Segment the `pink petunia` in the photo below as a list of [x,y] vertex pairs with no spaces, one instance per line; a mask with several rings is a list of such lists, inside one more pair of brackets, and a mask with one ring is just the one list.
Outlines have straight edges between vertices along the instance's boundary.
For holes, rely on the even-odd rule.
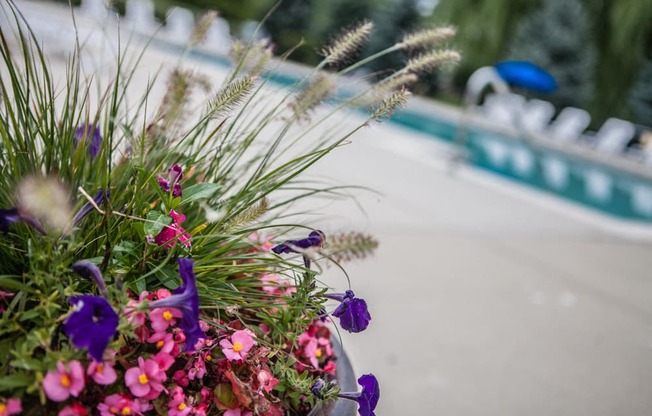
[[79,361],[74,360],[65,365],[61,362],[57,362],[57,370],[48,372],[43,381],[43,388],[47,397],[53,401],[60,402],[65,400],[72,396],[77,398],[85,386],[85,373],[83,367]]
[[138,401],[132,400],[128,395],[122,394],[113,394],[105,398],[104,401],[97,406],[97,410],[99,411],[101,416],[128,415],[139,415],[146,409],[142,409]]
[[250,349],[256,344],[249,332],[245,330],[238,330],[233,333],[230,341],[224,338],[219,344],[223,347],[222,351],[227,359],[231,361],[238,360],[243,360]]
[[22,412],[22,404],[20,399],[8,398],[5,403],[0,399],[0,416],[9,416],[19,414]]
[[113,367],[114,363],[110,361],[104,361],[100,363],[93,361],[92,360],[87,369],[87,373],[97,384],[104,385],[108,385],[112,384],[116,381],[117,377],[116,371]]
[[156,361],[149,359],[145,361],[142,357],[138,357],[138,366],[128,369],[124,374],[125,383],[135,397],[145,397],[149,399],[153,399],[159,396],[160,392],[164,390],[163,383],[167,377],[165,373]]

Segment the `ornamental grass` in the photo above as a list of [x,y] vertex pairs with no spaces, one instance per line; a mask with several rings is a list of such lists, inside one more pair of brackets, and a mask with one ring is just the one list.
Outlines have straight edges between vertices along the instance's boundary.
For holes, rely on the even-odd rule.
[[[334,293],[318,278],[326,266],[371,255],[378,243],[371,236],[355,231],[337,233],[333,240],[299,208],[303,200],[354,195],[358,188],[324,186],[304,178],[305,171],[354,137],[355,132],[390,116],[408,95],[405,85],[397,92],[383,86],[436,64],[412,61],[376,86],[361,82],[358,91],[338,91],[343,75],[365,65],[352,56],[374,28],[369,21],[329,43],[323,62],[291,86],[281,88],[271,82],[283,59],[271,57],[272,45],[259,41],[233,44],[232,67],[221,85],[212,85],[180,61],[174,71],[159,74],[144,86],[133,80],[146,52],[123,48],[115,57],[109,78],[87,73],[82,66],[83,46],[78,42],[68,58],[63,83],[51,68],[49,57],[12,1],[2,3],[2,11],[12,24],[0,28],[0,340],[0,415],[262,415],[304,415],[338,399],[356,401],[361,415],[373,415],[380,395],[379,383],[371,373],[360,376],[360,391],[343,391],[337,383],[338,359],[333,344],[340,330],[360,333],[373,323],[373,310],[351,286],[345,293]],[[167,93],[155,104],[151,92],[162,82]],[[442,64],[455,53],[437,45]],[[368,108],[354,107],[365,97],[376,97]],[[181,56],[185,55],[202,40],[197,33]],[[353,114],[354,123],[340,124],[340,114]]]

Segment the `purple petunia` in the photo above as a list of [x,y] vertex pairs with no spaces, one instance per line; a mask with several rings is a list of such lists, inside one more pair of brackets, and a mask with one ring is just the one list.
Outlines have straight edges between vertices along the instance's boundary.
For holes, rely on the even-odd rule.
[[76,128],[74,138],[76,147],[78,146],[83,142],[90,140],[90,142],[88,145],[88,153],[91,159],[95,159],[97,156],[101,148],[103,139],[100,133],[99,127],[91,123],[87,125],[82,125]]
[[371,316],[368,310],[365,299],[357,298],[352,290],[348,290],[343,294],[339,293],[333,294],[326,294],[325,297],[331,299],[341,302],[339,306],[332,312],[332,316],[338,317],[340,320],[340,326],[349,332],[356,333],[360,332],[366,329],[371,319]]
[[272,251],[277,254],[288,253],[300,253],[303,255],[304,265],[308,270],[310,267],[310,259],[304,252],[309,249],[315,248],[319,248],[324,244],[325,236],[323,232],[319,230],[316,230],[311,232],[307,238],[296,240],[288,240],[272,248]]
[[46,234],[45,230],[41,224],[34,218],[21,212],[20,208],[14,207],[7,209],[0,209],[0,231],[5,234],[7,234],[11,225],[17,222],[23,222],[29,225],[41,234],[44,235]]
[[[73,224],[76,225],[90,213],[95,207],[89,201],[85,205],[80,208],[78,212],[74,215],[73,220]],[[109,195],[109,191],[105,192],[101,189],[99,189],[95,196],[94,195],[93,200],[96,206],[100,206]]]
[[196,343],[201,338],[206,338],[206,336],[199,326],[199,299],[196,284],[196,278],[193,269],[194,261],[187,258],[178,258],[179,272],[182,279],[182,285],[172,291],[172,295],[166,298],[154,301],[148,304],[150,309],[161,308],[175,308],[181,311],[183,315],[180,324],[180,326],[186,338],[183,351],[193,351]]
[[183,176],[182,170],[181,166],[176,164],[169,168],[168,173],[168,178],[167,180],[159,176],[158,178],[158,182],[161,188],[165,192],[170,192],[171,189],[173,197],[181,197],[182,195],[181,185],[179,183]]
[[299,253],[306,249],[313,248],[317,248],[321,247],[324,241],[324,232],[317,230],[311,232],[308,237],[303,239],[297,240],[288,240],[272,248],[272,251],[277,254],[286,253]]
[[358,378],[358,382],[362,387],[362,391],[358,393],[341,393],[337,394],[338,397],[356,401],[358,403],[359,407],[358,411],[360,416],[375,416],[374,411],[380,396],[380,391],[378,382],[376,378],[373,374],[366,374]]
[[111,306],[108,301],[100,297],[89,295],[84,295],[70,298],[68,299],[73,306],[73,311],[64,324],[64,331],[71,339],[74,346],[78,348],[86,348],[93,359],[98,362],[102,361],[104,352],[109,343],[114,336],[119,320],[118,316]]
[[106,299],[108,299],[108,295],[105,283],[100,270],[96,265],[87,260],[82,260],[73,264],[71,268],[74,272],[87,279],[93,280],[96,284],[102,296]]

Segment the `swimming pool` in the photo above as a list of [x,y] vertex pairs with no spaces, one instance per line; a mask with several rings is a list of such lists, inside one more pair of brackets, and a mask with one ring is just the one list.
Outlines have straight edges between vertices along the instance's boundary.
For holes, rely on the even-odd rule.
[[[461,142],[467,157],[466,161],[475,167],[537,190],[581,205],[619,219],[652,224],[652,175],[637,174],[641,169],[619,169],[611,163],[604,163],[560,149],[551,148],[535,141],[515,137],[471,124],[465,127],[465,139]],[[391,118],[391,122],[441,141],[445,141],[457,146],[461,127],[458,122],[449,120],[435,112],[426,113],[409,109],[397,113]],[[278,85],[288,86],[296,84],[302,77],[298,74],[278,72],[269,75],[269,81]],[[194,58],[222,66],[230,64],[226,58],[193,50]]]

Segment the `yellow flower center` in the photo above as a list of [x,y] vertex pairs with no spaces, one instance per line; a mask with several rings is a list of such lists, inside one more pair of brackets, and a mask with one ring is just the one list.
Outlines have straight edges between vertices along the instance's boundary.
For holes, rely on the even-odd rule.
[[61,374],[60,381],[61,385],[65,387],[70,387],[71,383],[71,381],[68,375],[67,374],[63,374],[62,376]]
[[322,352],[321,349],[317,348],[315,352],[315,356],[316,358],[320,358],[322,356]]
[[149,380],[146,374],[143,374],[139,375],[138,379],[141,385],[142,384],[147,384]]
[[163,314],[163,318],[167,321],[169,321],[173,319],[173,317],[172,313],[168,310],[166,310]]
[[184,410],[186,408],[186,404],[184,403],[182,403],[178,405],[178,410]]
[[212,356],[208,355],[207,355],[205,359],[206,361],[210,361],[212,360]]
[[5,411],[6,413],[6,405],[0,403],[0,414],[4,414]]
[[130,415],[131,415],[131,410],[130,408],[125,406],[121,411],[121,414],[125,416]]
[[240,352],[243,348],[242,344],[239,342],[235,342],[233,345],[233,351],[236,352]]
[[102,374],[104,369],[103,365],[102,364],[98,364],[96,367],[96,372]]
[[164,346],[164,342],[165,341],[161,340],[157,342],[156,345],[158,348],[162,348]]

